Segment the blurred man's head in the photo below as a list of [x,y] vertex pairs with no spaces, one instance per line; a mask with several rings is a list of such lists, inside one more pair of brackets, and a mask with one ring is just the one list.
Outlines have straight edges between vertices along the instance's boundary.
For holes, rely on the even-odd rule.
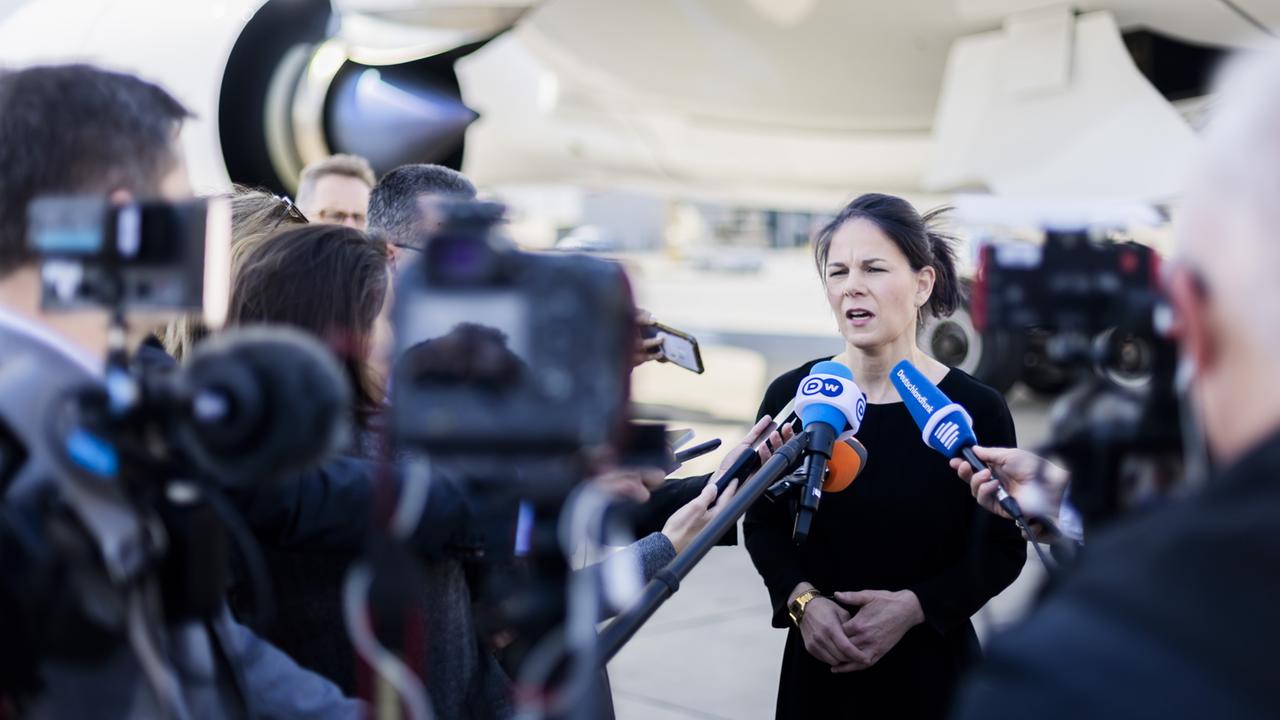
[[301,172],[297,194],[297,205],[311,222],[343,225],[362,230],[366,227],[370,201],[370,194],[376,183],[375,175],[368,161],[363,157],[347,154],[337,154],[306,166]]
[[1280,427],[1280,275],[1280,59],[1280,47],[1238,58],[1223,74],[1217,88],[1214,115],[1205,134],[1203,150],[1181,204],[1177,233],[1178,258],[1169,271],[1169,292],[1177,316],[1181,358],[1193,375],[1193,392],[1212,451],[1222,461],[1232,460]]
[[436,229],[444,218],[432,216],[430,200],[434,198],[472,200],[478,195],[474,184],[459,172],[439,165],[427,164],[413,164],[399,167],[385,174],[373,191],[369,205],[369,229],[383,234],[394,247],[417,247],[422,234]]
[[107,195],[125,193],[134,197],[187,198],[192,192],[177,135],[189,112],[162,88],[131,76],[102,70],[85,65],[33,67],[0,75],[0,279],[33,264],[34,258],[26,246],[26,217],[28,202],[43,194],[84,194]]

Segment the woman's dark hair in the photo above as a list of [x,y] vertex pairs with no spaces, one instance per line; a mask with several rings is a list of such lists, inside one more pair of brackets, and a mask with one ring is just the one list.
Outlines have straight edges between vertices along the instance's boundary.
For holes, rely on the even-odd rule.
[[957,276],[954,245],[955,237],[941,231],[937,227],[950,207],[937,208],[922,215],[909,203],[901,198],[885,194],[869,193],[857,197],[842,209],[839,214],[817,233],[814,244],[814,258],[820,276],[825,276],[825,268],[833,236],[846,223],[856,219],[865,219],[875,224],[905,255],[913,271],[918,271],[926,267],[934,267],[936,279],[926,310],[934,317],[944,317],[954,312],[963,302],[963,291]]
[[303,226],[273,235],[270,240],[246,247],[234,277],[229,304],[227,324],[271,323],[290,325],[312,333],[333,350],[348,371],[355,393],[357,421],[364,427],[382,407],[381,389],[367,362],[374,325],[387,297],[390,260],[387,244],[353,228],[337,225],[317,224]]

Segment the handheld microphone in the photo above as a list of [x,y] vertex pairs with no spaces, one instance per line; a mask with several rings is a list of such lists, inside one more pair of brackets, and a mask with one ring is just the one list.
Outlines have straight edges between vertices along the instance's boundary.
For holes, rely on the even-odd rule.
[[867,449],[855,438],[850,437],[835,443],[832,450],[832,455],[827,467],[827,474],[821,488],[824,493],[837,493],[847,489],[860,473],[867,463]]
[[[860,473],[867,462],[867,450],[856,438],[848,437],[834,443],[831,457],[827,465],[826,474],[821,487],[823,493],[836,493],[844,491]],[[806,468],[802,468],[795,473],[780,480],[767,490],[764,497],[771,502],[776,502],[807,481]]]
[[809,374],[799,385],[796,397],[796,410],[802,422],[804,432],[810,435],[805,485],[802,491],[793,529],[793,540],[798,544],[804,543],[812,529],[812,523],[819,505],[827,469],[837,437],[848,428],[854,433],[858,430],[866,408],[866,397],[853,381],[852,373],[845,365],[832,361],[823,361],[814,365]]
[[[962,406],[953,402],[908,361],[903,360],[891,370],[890,379],[922,433],[922,439],[928,446],[949,458],[961,457],[978,472],[988,468],[971,449],[978,443],[970,415]],[[1023,512],[1015,499],[1009,495],[997,477],[997,498],[1000,505],[1017,521],[1023,521]]]
[[675,462],[681,465],[691,460],[711,452],[719,448],[722,443],[721,439],[715,438],[679,451],[674,454]]
[[717,482],[717,494],[722,493],[729,483],[735,480],[744,480],[757,471],[762,465],[759,455],[759,450],[775,431],[795,421],[795,407],[796,403],[793,398],[777,414],[767,428],[750,448],[741,452],[727,470]]

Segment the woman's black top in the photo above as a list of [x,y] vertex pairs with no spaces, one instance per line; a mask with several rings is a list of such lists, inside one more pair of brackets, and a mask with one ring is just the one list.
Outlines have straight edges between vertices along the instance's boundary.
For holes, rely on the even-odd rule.
[[[794,513],[787,502],[757,501],[744,521],[745,544],[768,589],[774,609],[773,625],[789,629],[781,673],[777,707],[778,718],[941,718],[945,715],[960,675],[980,653],[970,616],[1017,578],[1026,559],[1026,545],[1014,523],[981,510],[943,456],[927,446],[903,402],[869,405],[857,437],[868,450],[867,464],[846,491],[824,494],[809,540],[799,548],[791,541]],[[899,643],[870,669],[837,675],[805,650],[800,632],[791,624],[785,604],[796,585],[805,580],[827,595],[842,591],[911,589],[919,599],[926,621],[908,631]],[[953,368],[938,386],[971,414],[979,441],[992,446],[1017,446],[1011,414],[1001,394]],[[776,414],[795,394],[798,385],[818,359],[778,377],[768,389],[757,415]]]

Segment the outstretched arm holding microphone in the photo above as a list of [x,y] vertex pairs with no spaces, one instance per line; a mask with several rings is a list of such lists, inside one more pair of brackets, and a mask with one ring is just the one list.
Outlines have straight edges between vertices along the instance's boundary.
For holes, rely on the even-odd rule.
[[1055,543],[1067,541],[1083,542],[1083,529],[1078,515],[1069,501],[1070,476],[1066,470],[1033,453],[1021,449],[973,446],[973,452],[987,467],[976,472],[967,460],[957,457],[950,461],[951,466],[969,486],[974,497],[984,509],[1006,518],[1010,515],[997,501],[997,492],[1001,485],[1021,506],[1040,542]]
[[[1031,544],[1047,569],[1053,567],[1039,546],[1041,539],[1037,528],[1033,527],[1019,500],[1006,489],[999,474],[992,475],[992,471],[976,453],[977,437],[970,414],[963,405],[954,402],[922,372],[909,361],[903,360],[893,367],[890,379],[898,395],[902,398],[914,421],[921,431],[921,440],[930,448],[948,458],[954,468],[958,461],[981,474],[985,472],[992,482],[982,489],[988,503],[985,507],[999,509],[998,515],[1013,520]],[[1039,464],[1033,459],[1030,464]]]

